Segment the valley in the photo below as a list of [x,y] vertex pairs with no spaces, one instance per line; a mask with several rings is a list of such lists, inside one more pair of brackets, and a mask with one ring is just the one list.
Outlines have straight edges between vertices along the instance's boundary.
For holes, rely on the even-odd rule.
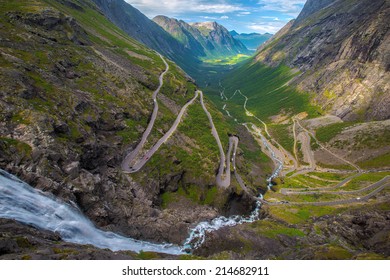
[[[346,43],[337,41],[344,49],[342,55],[323,57],[311,43],[324,36],[321,31],[312,29],[318,19],[326,27],[332,9],[347,10],[357,17],[357,0],[342,6],[341,1],[329,0],[325,6],[309,0],[300,16],[259,48],[253,56],[218,23],[188,23],[159,15],[151,21],[123,1],[73,0],[35,0],[15,3],[2,0],[0,55],[1,65],[0,140],[0,259],[76,259],[80,258],[161,259],[388,259],[390,255],[390,133],[387,104],[389,71],[381,66],[385,59],[374,49],[385,50],[389,34],[383,31],[368,57],[359,59],[375,66],[376,76],[363,75],[367,69],[354,61],[358,49],[348,52]],[[126,24],[133,12],[150,27],[141,39]],[[334,75],[317,75],[331,70],[318,67],[323,60],[333,59],[332,68],[348,78],[342,90],[335,85],[341,81]],[[379,1],[369,12],[381,14],[376,26],[382,26],[382,15],[389,10],[389,1]],[[306,45],[295,36],[308,35]],[[362,66],[360,74],[354,74],[356,67]],[[298,40],[297,44],[287,47],[287,43]],[[347,88],[354,89],[350,99]],[[344,20],[336,22],[343,28]]]

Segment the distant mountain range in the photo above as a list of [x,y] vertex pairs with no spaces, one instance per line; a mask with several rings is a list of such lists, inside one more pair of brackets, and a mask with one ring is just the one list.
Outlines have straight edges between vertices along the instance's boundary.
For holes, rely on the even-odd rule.
[[229,32],[235,39],[240,41],[245,45],[248,50],[254,51],[260,47],[258,46],[260,46],[273,36],[273,34],[267,33],[262,34],[256,33],[252,33],[246,34],[248,33],[242,33],[240,34],[233,30]]
[[92,0],[101,10],[102,13],[130,36],[171,59],[191,75],[196,75],[198,67],[202,59],[218,57],[234,56],[238,54],[250,54],[250,51],[238,40],[234,39],[226,28],[216,22],[196,23],[191,25],[180,20],[173,19],[163,16],[159,16],[151,20],[135,8],[123,0]]
[[197,57],[204,58],[229,56],[233,56],[239,54],[249,54],[248,50],[243,43],[233,37],[226,28],[216,22],[187,23],[181,20],[165,17],[167,16],[156,16],[153,20],[180,42]]

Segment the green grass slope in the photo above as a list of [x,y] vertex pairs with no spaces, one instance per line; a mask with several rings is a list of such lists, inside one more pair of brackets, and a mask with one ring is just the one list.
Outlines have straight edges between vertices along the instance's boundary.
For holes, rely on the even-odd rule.
[[245,62],[222,77],[221,85],[225,90],[225,95],[230,99],[227,101],[220,101],[220,93],[221,87],[214,83],[208,92],[214,102],[221,104],[227,104],[229,110],[234,116],[238,117],[243,121],[251,120],[246,115],[243,106],[245,99],[238,94],[231,98],[236,90],[239,90],[250,99],[247,104],[247,109],[258,117],[266,121],[269,117],[281,114],[289,116],[302,112],[307,112],[311,118],[322,114],[320,109],[310,104],[310,98],[309,94],[300,92],[293,87],[288,86],[288,82],[298,74],[288,67],[283,65],[275,68],[268,67],[259,63],[253,63],[252,58]]

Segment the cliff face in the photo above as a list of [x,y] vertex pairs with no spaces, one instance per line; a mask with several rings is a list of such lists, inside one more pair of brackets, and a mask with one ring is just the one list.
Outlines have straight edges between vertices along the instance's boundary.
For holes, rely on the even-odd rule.
[[390,55],[390,27],[388,19],[390,12],[390,1],[386,0],[371,1],[367,0],[353,0],[349,1],[333,0],[326,0],[320,1],[308,0],[300,15],[295,21],[291,22],[266,44],[259,49],[256,60],[273,67],[282,64],[286,64],[290,67],[299,69],[302,73],[292,82],[301,90],[315,93],[314,102],[322,106],[322,108],[346,120],[359,119],[371,120],[370,119],[382,120],[390,117]]
[[183,21],[169,18],[164,16],[156,16],[153,20],[179,41],[188,49],[193,53],[199,57],[210,57],[233,56],[239,54],[248,54],[249,52],[245,46],[238,40],[234,39],[227,29],[221,25],[215,22],[208,22],[188,24]]

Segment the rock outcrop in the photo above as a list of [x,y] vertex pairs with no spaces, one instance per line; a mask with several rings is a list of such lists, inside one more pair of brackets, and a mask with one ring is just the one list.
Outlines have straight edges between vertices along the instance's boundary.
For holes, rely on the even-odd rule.
[[284,28],[271,40],[259,49],[256,60],[273,67],[282,64],[287,64],[289,67],[299,69],[301,73],[293,82],[300,90],[315,94],[313,100],[325,110],[337,115],[345,120],[383,120],[390,117],[390,62],[389,58],[390,30],[388,19],[390,12],[390,2],[386,0],[371,1],[367,0],[357,1],[325,0],[321,1],[309,0],[298,18]]

